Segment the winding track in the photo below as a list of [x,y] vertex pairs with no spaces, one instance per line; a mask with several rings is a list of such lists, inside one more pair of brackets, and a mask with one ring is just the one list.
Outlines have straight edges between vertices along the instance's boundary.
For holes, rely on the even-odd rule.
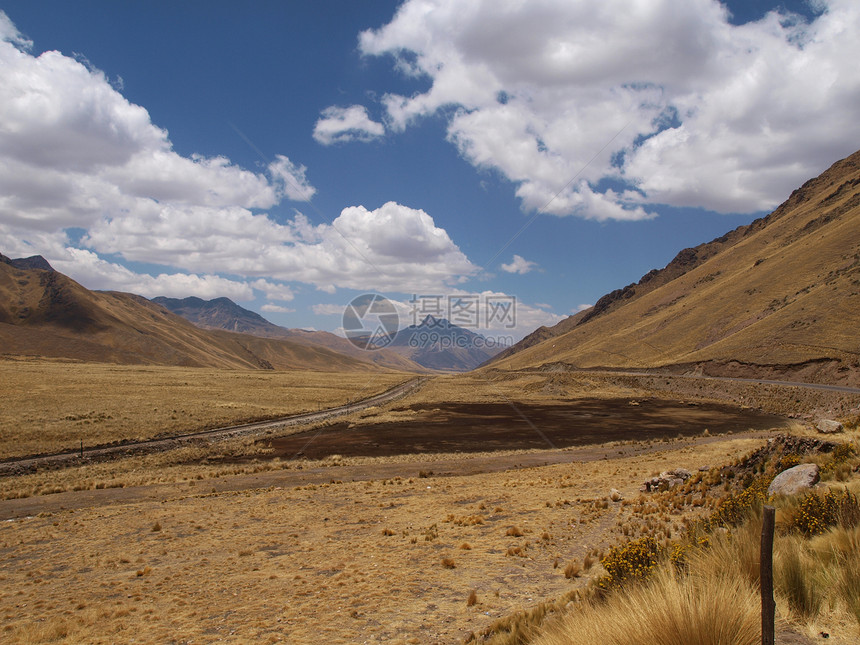
[[729,377],[710,376],[693,374],[689,375],[679,374],[667,374],[656,372],[618,372],[618,374],[630,376],[641,376],[694,379],[705,380],[748,383],[764,385],[788,386],[804,389],[837,392],[856,394],[860,394],[860,388],[846,386],[799,382],[751,378]]
[[0,476],[20,473],[30,471],[39,467],[57,467],[65,465],[69,462],[80,462],[83,453],[84,458],[108,459],[123,456],[161,451],[202,440],[217,440],[258,433],[266,430],[294,426],[322,421],[347,415],[377,405],[390,402],[403,397],[419,388],[432,377],[424,376],[409,380],[379,394],[344,405],[315,412],[298,414],[265,421],[229,426],[202,431],[140,441],[135,441],[112,445],[91,447],[84,450],[31,456],[6,460],[0,463]]

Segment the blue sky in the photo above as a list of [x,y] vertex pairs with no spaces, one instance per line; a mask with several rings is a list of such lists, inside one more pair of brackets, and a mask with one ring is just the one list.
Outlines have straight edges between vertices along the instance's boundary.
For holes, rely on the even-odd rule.
[[407,309],[411,294],[516,296],[518,305],[515,339],[667,264],[680,249],[712,239],[771,210],[801,183],[858,148],[860,8],[848,0],[815,3],[732,2],[728,7],[709,0],[508,3],[442,0],[311,2],[56,2],[0,0],[0,252],[12,256],[40,254],[87,287],[168,296],[228,297],[284,326],[336,330],[343,305],[365,291],[381,291]]

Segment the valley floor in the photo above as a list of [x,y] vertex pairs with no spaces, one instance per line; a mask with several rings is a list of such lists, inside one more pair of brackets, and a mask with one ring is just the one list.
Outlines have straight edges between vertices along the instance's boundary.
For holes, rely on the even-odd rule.
[[[73,642],[197,643],[217,642],[363,643],[460,643],[500,618],[585,585],[601,568],[585,566],[610,546],[636,534],[636,524],[646,522],[665,539],[681,534],[685,521],[708,510],[707,499],[693,497],[680,508],[645,509],[649,502],[638,502],[640,484],[667,468],[708,469],[732,462],[787,428],[783,422],[776,429],[712,434],[702,429],[680,433],[662,429],[634,441],[629,434],[609,443],[460,454],[330,455],[316,462],[274,459],[273,436],[224,451],[215,444],[185,451],[10,478],[2,482],[5,499],[0,501],[0,641],[14,643]],[[436,378],[401,402],[354,415],[342,431],[369,432],[375,427],[436,419],[454,405],[509,404],[512,420],[529,405],[572,405],[575,401],[628,398],[624,410],[648,410],[643,397],[673,398],[662,377],[645,388],[627,378],[561,374],[477,375]],[[803,402],[804,394],[765,388],[756,406],[778,415]],[[858,398],[840,394],[826,405],[858,408]],[[730,400],[752,404],[753,387],[730,393]],[[697,389],[677,398],[719,399],[716,392],[703,392]],[[60,493],[36,495],[55,482]],[[850,642],[834,631],[830,643]],[[827,399],[816,393],[815,405]]]
[[[684,467],[692,470],[730,461],[762,443],[762,438],[733,435],[709,440],[674,440],[641,453],[629,446],[564,450],[565,463],[509,469],[485,474],[418,477],[415,464],[398,464],[402,476],[346,482],[349,466],[326,468],[327,484],[308,473],[294,472],[306,482],[280,481],[278,472],[260,474],[253,488],[212,492],[209,482],[160,486],[155,498],[128,496],[134,489],[84,492],[0,502],[2,515],[24,502],[49,502],[37,515],[4,521],[0,527],[0,560],[3,568],[0,600],[5,642],[40,642],[68,636],[70,642],[227,642],[452,643],[513,611],[561,594],[584,580],[564,578],[565,563],[616,542],[628,511],[620,502],[604,503],[612,487],[633,498],[643,480],[666,468]],[[478,602],[467,607],[467,598],[474,589]],[[436,472],[449,470],[445,461],[436,461]],[[681,530],[680,516],[672,518],[675,531]],[[533,454],[532,459],[552,460],[551,455]],[[86,497],[93,493],[106,493],[100,500]],[[248,476],[236,488],[253,484]]]

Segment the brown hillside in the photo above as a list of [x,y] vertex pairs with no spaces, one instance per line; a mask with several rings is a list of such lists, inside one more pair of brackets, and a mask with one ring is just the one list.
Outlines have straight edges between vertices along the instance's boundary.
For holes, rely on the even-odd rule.
[[202,329],[231,331],[265,338],[285,339],[297,344],[314,347],[320,347],[364,361],[371,362],[381,367],[400,371],[423,372],[429,371],[408,358],[385,348],[373,351],[366,351],[356,346],[347,339],[325,331],[310,331],[281,327],[270,322],[255,312],[247,310],[226,298],[220,298],[208,301],[193,297],[182,299],[158,297],[151,301],[162,306],[168,311],[184,318]]
[[429,368],[425,367],[389,348],[384,348],[372,351],[367,351],[355,346],[348,340],[330,332],[322,331],[307,331],[299,329],[286,329],[286,333],[282,337],[294,343],[311,346],[324,347],[336,352],[364,360],[368,360],[382,367],[403,371],[422,372],[430,372]]
[[5,257],[0,257],[0,355],[56,357],[96,362],[257,369],[303,369],[337,371],[346,370],[374,371],[380,368],[369,362],[346,356],[322,347],[313,347],[280,339],[265,339],[232,332],[203,330],[142,297],[119,292],[92,292],[60,273],[46,269],[19,268]]
[[707,372],[739,375],[800,373],[809,380],[860,383],[860,233],[860,152],[835,164],[820,176],[807,182],[773,213],[707,244],[682,252],[665,269],[647,274],[642,281],[606,296],[592,309],[565,320],[555,328],[536,332],[541,342],[523,343],[491,363],[497,369],[522,369],[560,362],[581,368],[599,367],[636,368],[698,365]]

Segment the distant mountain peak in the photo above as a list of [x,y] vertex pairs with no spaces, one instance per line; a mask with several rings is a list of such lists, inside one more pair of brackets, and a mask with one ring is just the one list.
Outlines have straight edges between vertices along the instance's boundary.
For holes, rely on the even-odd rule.
[[8,264],[18,269],[54,271],[53,267],[50,264],[42,255],[36,255],[25,258],[12,259],[0,254],[0,262]]
[[436,328],[440,327],[445,328],[456,326],[444,318],[437,318],[429,314],[417,325],[411,325],[410,327],[416,328],[423,327]]
[[152,299],[152,301],[181,316],[201,327],[213,329],[223,329],[246,333],[253,333],[261,331],[276,331],[280,328],[255,312],[245,309],[228,298],[221,297],[210,300],[204,300],[198,297],[192,296],[181,299],[160,296]]

